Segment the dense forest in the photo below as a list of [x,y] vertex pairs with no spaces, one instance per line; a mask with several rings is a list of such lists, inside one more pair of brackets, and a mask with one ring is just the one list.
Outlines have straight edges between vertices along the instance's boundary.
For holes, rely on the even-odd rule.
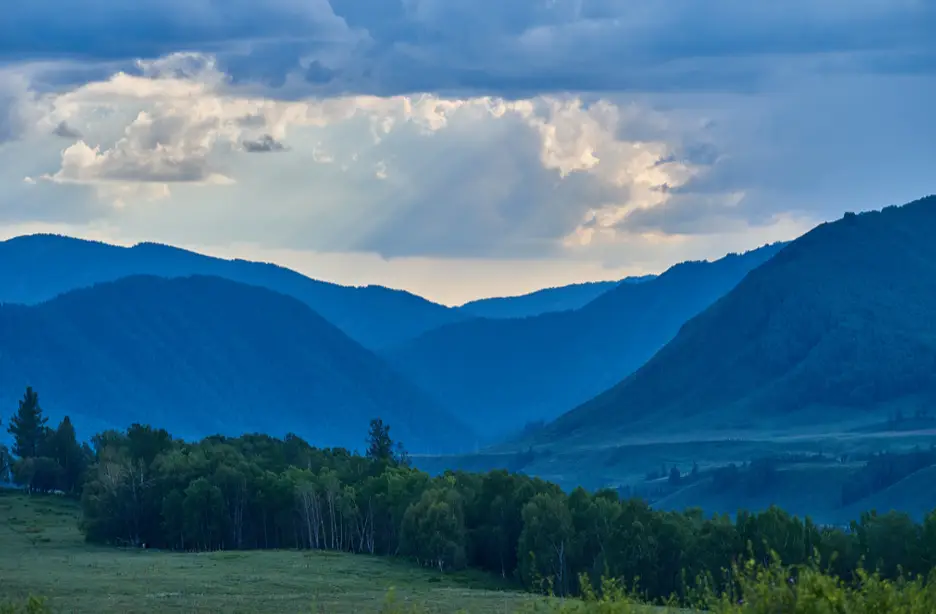
[[136,423],[123,432],[107,431],[94,436],[90,445],[78,443],[67,417],[56,429],[48,426],[35,391],[28,389],[7,426],[14,443],[6,453],[14,481],[31,492],[59,491],[80,498],[83,512],[82,529],[89,542],[182,551],[272,548],[322,549],[405,557],[443,572],[472,566],[514,580],[528,590],[578,594],[585,579],[616,578],[628,586],[636,583],[646,597],[690,599],[699,578],[714,586],[727,588],[732,565],[750,559],[769,564],[773,552],[786,564],[797,565],[818,558],[827,570],[850,583],[867,567],[879,570],[884,578],[928,573],[936,554],[936,515],[928,515],[921,525],[901,513],[867,513],[846,528],[824,527],[777,510],[707,518],[700,511],[656,512],[640,499],[622,499],[613,491],[563,493],[557,486],[535,478],[499,471],[482,474],[451,472],[434,478],[411,467],[403,447],[393,442],[388,424],[373,419],[363,455],[340,449],[316,449],[294,435],[281,439],[255,434],[233,438],[214,436],[192,443],[176,440],[167,431]]

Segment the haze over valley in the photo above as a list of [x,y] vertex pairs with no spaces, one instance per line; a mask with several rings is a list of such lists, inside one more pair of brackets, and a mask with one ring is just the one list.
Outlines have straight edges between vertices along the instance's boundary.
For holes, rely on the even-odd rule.
[[[936,390],[929,366],[936,358],[923,326],[930,294],[929,228],[936,227],[933,196],[907,204],[843,217],[792,240],[708,261],[681,262],[655,276],[557,288],[481,302],[501,312],[476,316],[471,307],[448,307],[396,289],[335,285],[275,265],[210,257],[169,246],[144,244],[128,248],[55,235],[22,236],[0,243],[4,293],[0,307],[2,383],[8,406],[26,385],[42,389],[52,420],[68,414],[91,433],[131,422],[159,422],[185,438],[248,433],[296,434],[316,445],[360,449],[368,420],[378,415],[392,424],[418,465],[432,471],[510,469],[540,475],[571,489],[579,485],[639,493],[662,506],[694,506],[730,513],[750,502],[746,491],[712,493],[697,482],[680,487],[667,481],[672,468],[711,481],[721,468],[770,458],[782,470],[790,459],[812,457],[812,463],[777,473],[791,485],[773,491],[774,501],[818,518],[836,522],[852,507],[841,500],[842,485],[860,466],[841,459],[929,445],[936,423],[930,412]],[[801,501],[801,485],[828,479],[837,484],[826,499]],[[919,492],[905,506],[926,509]]]

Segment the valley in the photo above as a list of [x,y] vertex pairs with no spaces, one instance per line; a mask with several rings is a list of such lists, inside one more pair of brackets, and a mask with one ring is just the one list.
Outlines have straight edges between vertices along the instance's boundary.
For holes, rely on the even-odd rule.
[[562,0],[25,0],[5,3],[0,16],[0,614],[217,612],[439,614],[936,614],[936,389],[936,0],[791,2]]
[[[811,545],[877,557],[888,567],[923,565],[924,551],[884,549],[860,536],[877,531],[905,541],[930,530],[936,498],[929,486],[936,468],[936,341],[924,316],[936,307],[936,255],[923,228],[936,227],[936,197],[823,224],[798,239],[717,260],[681,263],[658,276],[480,303],[500,316],[461,314],[387,346],[344,320],[344,330],[311,307],[308,279],[283,290],[267,279],[260,286],[221,276],[174,270],[159,259],[140,265],[131,247],[114,280],[103,273],[77,278],[67,268],[55,297],[0,304],[0,402],[20,410],[6,421],[13,446],[0,448],[0,475],[33,492],[28,498],[7,494],[11,527],[34,515],[69,519],[48,532],[80,530],[89,546],[151,548],[168,554],[132,553],[165,581],[165,591],[108,593],[130,611],[160,596],[176,606],[214,609],[265,608],[247,596],[212,594],[213,573],[229,582],[248,571],[224,563],[252,550],[251,563],[275,570],[255,582],[286,586],[291,599],[308,599],[309,591],[291,584],[301,562],[325,571],[324,585],[312,591],[338,612],[371,607],[390,586],[345,586],[328,574],[406,577],[422,587],[422,573],[397,566],[415,563],[441,573],[416,592],[432,611],[444,612],[464,575],[504,581],[454,597],[480,612],[531,607],[527,591],[577,595],[578,576],[608,565],[614,578],[642,578],[645,595],[636,600],[659,605],[669,596],[688,608],[694,588],[674,581],[682,569],[711,574],[743,556],[742,543],[753,535],[777,548],[791,547],[776,527],[799,536],[782,561],[806,565]],[[124,575],[109,568],[98,580],[84,577],[69,563],[54,573],[75,581],[35,587],[55,600],[77,598],[62,591]],[[732,546],[712,558],[682,559],[675,553],[699,548],[720,531]],[[41,242],[87,251],[87,244],[40,236],[25,241],[31,251]],[[209,260],[185,253],[182,261],[249,269],[254,265]],[[558,310],[508,318],[509,310],[541,309],[552,300]],[[34,549],[44,548],[46,527],[29,529]],[[28,598],[30,582],[22,578],[7,598]],[[848,558],[836,575],[851,578],[860,559]],[[96,555],[34,551],[43,560]],[[650,552],[632,552],[632,540],[660,544]],[[352,297],[357,288],[329,288]],[[611,554],[601,540],[619,543]]]
[[[844,525],[865,511],[906,511],[919,520],[932,509],[936,509],[936,497],[926,488],[917,489],[888,485],[856,502],[842,503],[842,486],[861,472],[870,456],[883,453],[904,454],[936,445],[936,428],[908,431],[836,432],[781,434],[750,432],[700,434],[629,440],[605,445],[492,450],[482,453],[462,455],[412,455],[416,466],[436,475],[452,468],[473,472],[503,469],[542,477],[570,491],[579,485],[591,489],[614,488],[623,496],[640,496],[657,509],[680,510],[698,507],[708,513],[735,515],[739,510],[762,511],[773,505],[824,524]],[[740,481],[715,488],[717,470],[733,464],[739,467],[763,459],[771,459],[775,479],[753,493]],[[907,484],[918,480],[925,485],[928,465],[905,479]],[[674,483],[668,478],[675,467],[683,479]]]

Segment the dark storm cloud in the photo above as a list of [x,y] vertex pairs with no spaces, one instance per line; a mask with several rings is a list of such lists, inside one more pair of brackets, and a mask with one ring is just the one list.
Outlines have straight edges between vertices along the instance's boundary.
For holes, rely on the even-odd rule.
[[344,25],[332,12],[327,0],[142,0],[127,3],[120,0],[31,0],[27,2],[6,3],[2,10],[4,16],[0,24],[0,55],[6,58],[29,59],[65,58],[93,60],[110,60],[155,56],[183,50],[218,51],[240,42],[266,38],[301,38],[309,40],[339,35]]
[[276,140],[270,135],[264,135],[254,140],[248,140],[243,142],[244,150],[250,153],[260,153],[281,152],[289,150],[284,144]]
[[[731,0],[336,0],[138,0],[132,3],[115,0],[35,0],[6,4],[0,24],[0,59],[118,61],[182,51],[213,53],[235,81],[255,81],[275,90],[292,78],[308,85],[310,91],[389,94],[416,91],[474,91],[512,96],[555,91],[604,91],[743,90],[759,87],[764,80],[784,70],[784,62],[812,57],[815,70],[931,72],[936,68],[936,5],[928,0],[792,0],[778,4]],[[298,94],[303,88],[289,87],[280,93]]]

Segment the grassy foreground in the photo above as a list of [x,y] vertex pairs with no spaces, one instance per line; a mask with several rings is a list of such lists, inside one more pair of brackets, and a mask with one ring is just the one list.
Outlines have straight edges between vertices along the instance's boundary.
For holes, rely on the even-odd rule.
[[[62,612],[295,612],[326,613],[379,612],[386,614],[502,613],[507,614],[646,614],[678,611],[637,605],[611,583],[595,594],[586,589],[586,601],[537,598],[497,586],[489,576],[466,574],[437,575],[399,561],[383,558],[320,552],[252,551],[191,554],[87,546],[77,528],[78,510],[74,502],[52,496],[30,497],[0,489],[0,614]],[[936,611],[936,571],[926,583],[922,579],[889,581],[863,573],[858,587],[849,587],[817,570],[802,568],[794,581],[790,570],[777,563],[765,569],[752,566],[738,576],[739,594],[715,596],[709,592],[703,607],[713,614],[931,614]],[[44,596],[45,605],[29,604],[30,596]]]
[[487,575],[463,574],[441,576],[402,562],[381,558],[321,552],[262,551],[191,554],[103,548],[86,545],[77,527],[79,511],[73,502],[53,496],[27,496],[0,489],[0,603],[24,603],[30,595],[46,597],[46,605],[52,612],[274,612],[278,613],[307,612],[348,613],[382,611],[389,588],[393,588],[400,609],[407,609],[410,602],[435,613],[459,612],[498,613],[513,612],[530,598],[519,592],[499,589]]

